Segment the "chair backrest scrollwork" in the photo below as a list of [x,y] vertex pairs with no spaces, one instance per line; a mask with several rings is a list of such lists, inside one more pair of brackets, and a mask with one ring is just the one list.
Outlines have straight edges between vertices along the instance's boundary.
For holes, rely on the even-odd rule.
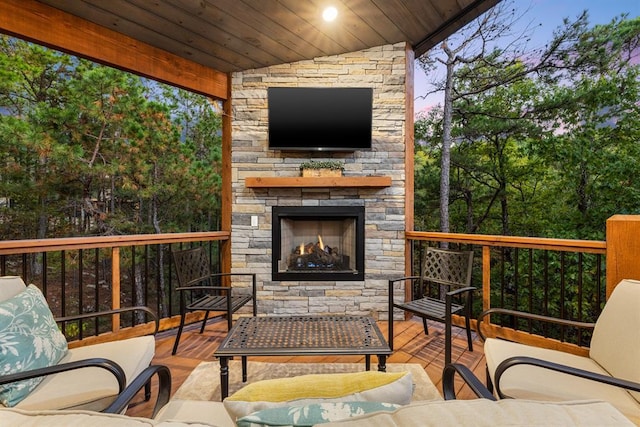
[[[452,289],[469,286],[471,285],[473,261],[473,251],[458,251],[446,249],[430,248],[427,249],[424,257],[420,279],[420,291],[424,295],[428,292],[427,285],[432,284],[444,285]],[[441,289],[440,294],[443,294]]]
[[180,287],[203,285],[209,285],[210,275],[210,267],[207,255],[202,247],[195,248],[172,252],[178,282]]

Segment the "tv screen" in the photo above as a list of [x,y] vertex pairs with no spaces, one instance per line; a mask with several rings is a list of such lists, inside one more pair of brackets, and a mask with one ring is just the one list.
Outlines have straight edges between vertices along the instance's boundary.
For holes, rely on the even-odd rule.
[[320,88],[298,87],[270,87],[268,91],[269,148],[276,150],[339,151],[371,150],[372,112],[373,88]]

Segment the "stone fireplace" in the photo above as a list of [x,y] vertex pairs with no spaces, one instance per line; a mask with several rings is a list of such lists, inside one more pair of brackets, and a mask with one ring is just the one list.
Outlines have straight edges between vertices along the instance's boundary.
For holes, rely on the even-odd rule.
[[364,279],[364,207],[357,206],[293,207],[283,206],[272,207],[272,280],[282,280],[327,281],[331,280],[352,281],[360,281]]
[[[412,134],[407,135],[407,117],[413,114],[411,86],[407,81],[413,67],[413,54],[403,42],[346,54],[234,73],[232,77],[232,166],[231,271],[257,273],[258,309],[260,315],[317,314],[371,315],[375,318],[386,319],[388,310],[388,279],[404,276],[405,258],[406,185],[414,173],[405,169],[406,158],[413,158]],[[268,149],[268,88],[276,86],[347,87],[369,87],[373,88],[372,149],[347,152],[299,152]],[[300,176],[299,164],[309,160],[338,160],[344,163],[344,176],[335,178],[305,178]],[[306,252],[321,250],[314,255]],[[351,212],[345,217],[341,211]]]

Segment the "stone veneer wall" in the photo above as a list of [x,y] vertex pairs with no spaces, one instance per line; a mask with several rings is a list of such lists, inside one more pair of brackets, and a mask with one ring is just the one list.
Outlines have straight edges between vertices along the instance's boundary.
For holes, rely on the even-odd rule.
[[[405,42],[336,56],[322,57],[311,60],[236,73],[232,77],[232,259],[232,272],[257,272],[259,314],[358,314],[371,315],[378,319],[387,319],[387,296],[388,278],[404,276],[405,184],[405,127],[406,61]],[[289,282],[271,281],[271,208],[278,205],[298,206],[365,205],[365,280],[333,282]],[[348,153],[288,152],[272,151],[267,148],[268,117],[267,108],[267,90],[269,86],[346,87],[373,87],[373,150]],[[392,186],[385,188],[244,188],[245,177],[300,176],[299,164],[310,158],[318,160],[330,158],[345,161],[345,176],[385,175],[392,177]],[[252,217],[257,217],[257,226],[252,225]]]

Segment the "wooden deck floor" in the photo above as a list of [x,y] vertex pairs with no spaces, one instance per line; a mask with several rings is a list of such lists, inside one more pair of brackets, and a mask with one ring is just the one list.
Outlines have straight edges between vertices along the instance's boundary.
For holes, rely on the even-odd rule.
[[[176,356],[172,356],[171,352],[175,336],[172,332],[159,334],[156,338],[156,353],[153,363],[165,365],[170,368],[172,376],[172,395],[179,388],[191,372],[201,361],[213,361],[213,353],[226,335],[226,321],[214,321],[209,322],[203,334],[199,334],[199,327],[184,331]],[[429,323],[429,335],[424,334],[421,319],[414,318],[408,321],[398,321],[394,323],[394,353],[387,359],[387,363],[416,363],[422,365],[434,384],[441,390],[441,376],[444,365],[444,332],[443,325],[437,322]],[[485,378],[485,363],[482,342],[474,336],[474,351],[470,352],[466,346],[466,334],[464,330],[454,326],[452,356],[453,360],[466,365],[484,382]],[[309,357],[256,357],[249,360],[289,363],[349,363],[364,362],[364,356],[311,356]],[[151,416],[152,405],[136,398],[126,413],[132,416]],[[458,399],[470,399],[476,396],[458,380]],[[387,334],[387,321],[378,323],[385,337]],[[155,387],[154,391],[152,402],[155,398]]]

